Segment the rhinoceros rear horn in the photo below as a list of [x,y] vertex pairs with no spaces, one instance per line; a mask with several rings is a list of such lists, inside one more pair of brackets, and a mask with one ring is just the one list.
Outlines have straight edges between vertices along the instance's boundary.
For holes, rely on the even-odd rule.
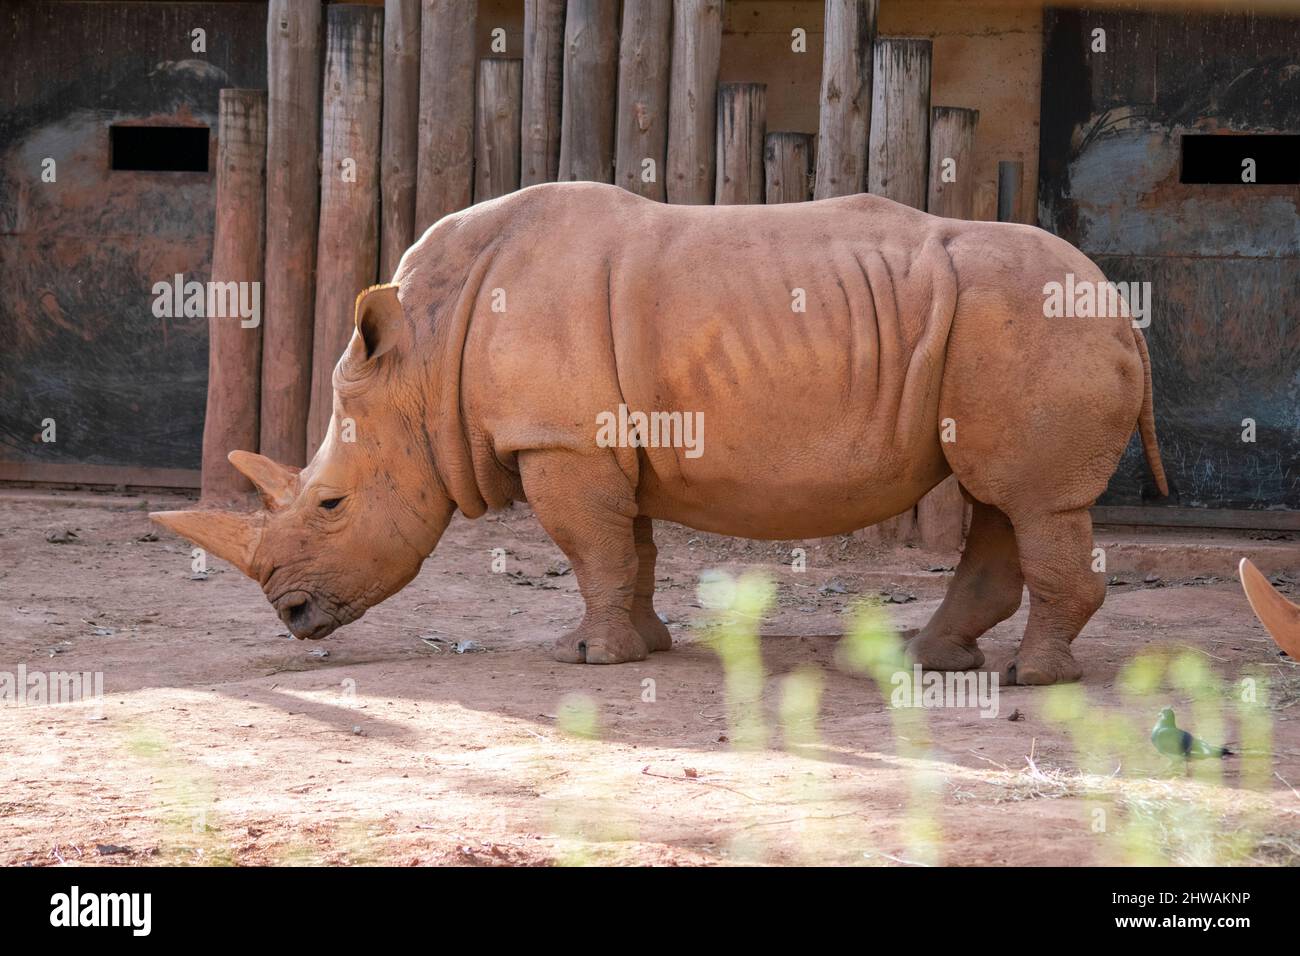
[[1278,646],[1294,660],[1300,660],[1300,608],[1290,602],[1279,593],[1249,559],[1243,558],[1239,565],[1239,576],[1248,600],[1257,617]]
[[237,450],[229,453],[228,459],[232,465],[255,485],[266,507],[273,512],[289,505],[297,495],[297,470],[281,465],[259,454]]
[[255,577],[253,569],[253,556],[259,540],[264,518],[263,514],[252,514],[224,511],[193,510],[150,513],[150,519],[229,562],[250,577]]

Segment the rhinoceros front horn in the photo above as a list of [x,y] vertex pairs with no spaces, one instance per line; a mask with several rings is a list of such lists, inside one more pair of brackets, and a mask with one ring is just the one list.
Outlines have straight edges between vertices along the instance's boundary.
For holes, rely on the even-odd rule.
[[256,577],[253,570],[253,558],[264,522],[264,514],[196,510],[157,512],[150,513],[151,520],[231,563],[247,576]]
[[228,459],[233,466],[254,484],[267,508],[272,511],[279,510],[292,502],[297,492],[297,470],[279,464],[260,454],[237,450],[229,453]]
[[1292,659],[1300,661],[1300,608],[1290,602],[1277,591],[1249,559],[1243,558],[1239,565],[1239,576],[1248,600],[1257,617],[1280,648]]

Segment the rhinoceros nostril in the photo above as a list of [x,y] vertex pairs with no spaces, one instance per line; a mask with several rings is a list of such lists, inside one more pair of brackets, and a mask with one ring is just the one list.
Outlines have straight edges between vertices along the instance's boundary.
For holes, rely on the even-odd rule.
[[294,599],[294,603],[286,603],[279,609],[278,614],[282,621],[291,627],[300,626],[306,622],[310,608],[310,600],[306,597]]

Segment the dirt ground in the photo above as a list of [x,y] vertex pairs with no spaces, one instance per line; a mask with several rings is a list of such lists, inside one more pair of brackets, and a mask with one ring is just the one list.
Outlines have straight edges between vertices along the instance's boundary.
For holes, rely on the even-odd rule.
[[[882,597],[896,629],[919,628],[938,604],[956,556],[874,548],[858,537],[778,544],[737,541],[661,526],[658,604],[677,646],[642,663],[603,667],[556,664],[548,644],[577,620],[581,606],[572,572],[526,508],[453,525],[415,583],[350,626],[315,644],[290,639],[256,585],[217,559],[196,575],[187,543],[149,525],[146,510],[187,505],[181,499],[9,492],[0,497],[0,670],[103,672],[103,702],[0,707],[0,863],[11,865],[189,863],[471,864],[906,864],[1297,863],[1300,846],[1300,667],[1282,657],[1249,611],[1233,573],[1244,552],[1294,597],[1300,577],[1300,542],[1280,537],[1099,530],[1113,579],[1105,605],[1075,644],[1087,709],[1073,725],[1055,719],[1066,698],[1042,688],[1000,687],[996,719],[969,707],[897,711],[868,676],[848,671],[836,649],[859,600]],[[724,675],[696,589],[701,572],[764,569],[776,584],[778,600],[761,628],[765,745],[743,750],[734,742]],[[1115,757],[1089,733],[1127,719],[1141,747],[1161,705],[1173,704],[1185,728],[1203,731],[1195,716],[1223,712],[1222,739],[1241,740],[1238,680],[1250,673],[1267,678],[1268,747],[1223,762],[1222,780],[1153,757]],[[1167,683],[1138,694],[1120,672],[1136,658],[1203,665],[1224,687],[1197,705]],[[1028,604],[982,640],[991,671],[1008,659],[1023,629]],[[807,571],[791,570],[790,547],[807,548]],[[493,548],[506,549],[504,572],[492,572]]]

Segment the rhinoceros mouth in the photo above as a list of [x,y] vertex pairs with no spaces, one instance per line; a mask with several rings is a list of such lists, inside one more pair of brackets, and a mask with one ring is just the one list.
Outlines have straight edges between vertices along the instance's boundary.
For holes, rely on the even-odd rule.
[[318,640],[327,636],[345,623],[335,611],[335,602],[327,598],[314,595],[302,590],[293,590],[284,593],[270,601],[282,621],[289,629],[295,638],[302,640]]

